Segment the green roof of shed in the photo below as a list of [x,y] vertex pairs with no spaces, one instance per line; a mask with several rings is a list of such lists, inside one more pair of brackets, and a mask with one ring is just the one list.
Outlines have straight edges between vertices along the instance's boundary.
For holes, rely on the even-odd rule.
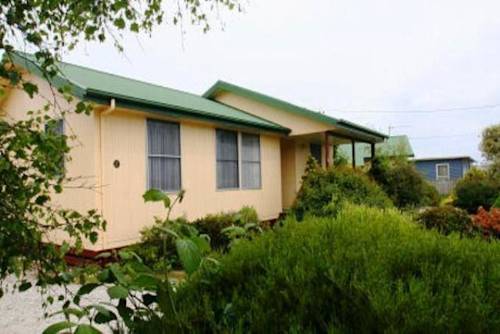
[[[391,136],[383,142],[376,144],[377,154],[381,154],[389,156],[397,156],[414,157],[414,153],[408,137],[405,135],[400,135],[396,136]],[[356,165],[360,166],[364,164],[364,159],[371,157],[371,148],[369,144],[363,143],[355,143]],[[350,161],[352,161],[352,148],[351,144],[341,144],[339,148],[340,153]]]
[[378,138],[381,140],[388,137],[387,135],[349,121],[332,117],[320,112],[315,111],[289,103],[289,102],[264,94],[239,86],[223,81],[219,80],[203,94],[204,97],[214,99],[219,92],[229,92],[258,101],[264,104],[280,109],[300,115],[304,117],[335,126],[339,128],[354,132],[360,132],[366,135]]
[[[58,64],[61,73],[50,81],[57,87],[70,85],[74,94],[78,97],[103,103],[109,103],[109,99],[114,98],[118,106],[128,107],[153,112],[164,113],[175,116],[188,116],[226,123],[286,133],[290,130],[277,124],[229,106],[221,104],[198,95],[193,94],[145,82],[72,64],[62,62]],[[36,74],[41,75],[33,55],[17,52],[14,56],[14,63]]]

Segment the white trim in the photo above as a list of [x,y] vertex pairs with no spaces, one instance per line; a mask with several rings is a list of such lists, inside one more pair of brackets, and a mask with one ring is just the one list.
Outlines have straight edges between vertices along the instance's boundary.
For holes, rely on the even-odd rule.
[[[440,163],[435,165],[435,169],[436,179],[437,181],[442,180],[450,180],[450,164],[448,163]],[[445,166],[447,167],[447,175],[445,176],[439,176],[438,171],[439,171],[439,167],[442,167]]]

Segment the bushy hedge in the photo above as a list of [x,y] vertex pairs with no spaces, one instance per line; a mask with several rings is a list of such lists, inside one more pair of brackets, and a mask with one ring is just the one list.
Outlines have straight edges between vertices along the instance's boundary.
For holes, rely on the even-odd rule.
[[425,210],[418,214],[417,221],[428,229],[435,229],[441,233],[447,235],[451,233],[456,232],[463,236],[470,236],[479,235],[478,227],[474,225],[472,219],[465,210],[449,206],[444,206],[442,207],[433,207]]
[[500,186],[499,182],[492,178],[489,174],[484,171],[473,168],[466,174],[464,178],[458,181],[454,190],[456,198],[455,205],[466,210],[470,213],[476,213],[478,208],[483,207],[488,211],[495,201],[500,192]]
[[418,172],[413,164],[402,158],[390,158],[382,156],[374,159],[371,166],[369,173],[373,178],[389,196],[398,208],[430,206],[438,204],[440,199],[437,190],[429,183],[424,179],[422,175]]
[[251,207],[244,207],[236,212],[223,212],[216,214],[212,214],[198,219],[191,223],[184,218],[180,218],[173,221],[166,221],[158,220],[152,226],[145,228],[141,231],[141,242],[127,248],[134,252],[143,259],[144,263],[156,271],[160,272],[164,272],[174,268],[180,268],[180,265],[175,244],[176,238],[166,230],[169,230],[181,235],[194,234],[207,235],[210,241],[210,245],[213,250],[223,252],[227,251],[232,240],[229,234],[224,232],[224,229],[234,226],[239,226],[244,227],[249,224],[259,225],[259,219],[256,210]]
[[208,215],[202,218],[195,220],[192,225],[202,234],[209,235],[211,247],[216,250],[226,251],[231,241],[229,235],[223,231],[232,226],[244,226],[247,224],[259,224],[259,219],[256,210],[251,207],[244,207],[237,212],[231,212],[214,214]]
[[242,242],[221,258],[217,269],[199,271],[180,287],[176,296],[176,308],[180,323],[187,332],[242,332],[265,333],[298,332],[320,333],[333,332],[371,333],[392,332],[412,333],[459,332],[465,333],[496,332],[500,326],[500,244],[495,242],[488,243],[478,240],[444,236],[436,232],[423,229],[395,211],[347,205],[335,219],[310,217],[300,224],[288,220],[281,229],[264,234],[252,242]]
[[367,177],[362,171],[356,170],[346,166],[337,166],[327,169],[320,168],[313,159],[309,159],[305,173],[302,179],[302,184],[292,209],[298,219],[301,220],[307,214],[320,217],[335,216],[344,201],[348,201],[357,204],[384,208],[393,206],[392,202],[378,185]]

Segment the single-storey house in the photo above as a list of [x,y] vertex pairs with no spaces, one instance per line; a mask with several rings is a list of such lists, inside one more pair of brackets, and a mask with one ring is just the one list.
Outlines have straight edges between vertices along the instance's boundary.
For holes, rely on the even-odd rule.
[[418,171],[437,188],[440,193],[445,194],[450,193],[454,187],[455,183],[465,175],[467,171],[471,168],[475,160],[468,156],[453,156],[451,157],[444,157],[422,158],[415,159],[413,160]]
[[[400,156],[400,157],[413,158],[414,156],[414,152],[410,142],[408,136],[404,135],[397,135],[395,136],[391,136],[387,138],[382,142],[376,144],[375,148],[378,155],[383,155],[391,157]],[[339,154],[346,158],[348,162],[349,162],[355,166],[362,166],[371,159],[371,148],[369,144],[359,142],[354,145],[355,151],[352,150],[352,144],[345,144],[339,145],[338,150]]]
[[[80,210],[97,209],[107,221],[107,230],[101,234],[97,245],[88,245],[89,250],[97,251],[121,247],[139,241],[141,229],[151,224],[156,216],[164,216],[165,212],[160,204],[144,204],[142,194],[150,188],[158,188],[173,195],[182,189],[186,191],[184,200],[173,209],[172,216],[184,216],[191,221],[208,214],[239,209],[244,206],[253,206],[262,220],[276,219],[282,212],[291,206],[299,189],[308,156],[313,155],[324,166],[329,166],[333,160],[333,145],[360,142],[368,143],[374,153],[374,145],[387,137],[383,134],[347,121],[331,117],[254,91],[221,81],[216,83],[201,96],[67,63],[59,63],[61,74],[48,81],[41,76],[30,55],[18,52],[12,62],[25,71],[25,77],[38,85],[39,93],[32,99],[19,89],[8,90],[0,102],[5,118],[20,119],[26,117],[26,111],[40,109],[53,94],[62,107],[74,107],[79,100],[94,102],[91,116],[70,113],[61,121],[61,131],[76,138],[70,140],[72,158],[65,162],[65,174],[69,177],[85,183],[85,187],[69,187],[53,198],[62,206]],[[75,99],[67,103],[53,88],[69,86]]]

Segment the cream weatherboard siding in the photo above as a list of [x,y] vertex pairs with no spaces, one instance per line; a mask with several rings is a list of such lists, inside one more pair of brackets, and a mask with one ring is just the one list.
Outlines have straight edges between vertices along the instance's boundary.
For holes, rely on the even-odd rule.
[[228,92],[221,92],[216,95],[215,100],[225,104],[273,122],[285,127],[291,129],[290,136],[323,132],[334,128],[333,126],[328,124],[309,119],[305,117],[267,105],[257,101]]
[[[148,117],[178,122],[179,120],[149,115],[138,111],[117,109],[108,115],[100,115],[106,106],[102,106],[89,116],[70,114],[66,118],[65,135],[75,135],[76,139],[70,140],[71,152],[71,160],[65,163],[67,176],[76,179],[71,185],[82,185],[82,188],[65,188],[62,194],[54,196],[56,205],[81,211],[96,209],[100,211],[108,223],[106,232],[102,233],[97,244],[84,244],[88,250],[101,250],[125,246],[140,240],[140,230],[152,224],[155,216],[164,217],[166,213],[162,205],[155,203],[144,203],[142,196],[147,189],[147,140],[146,121]],[[244,206],[253,206],[257,211],[260,218],[264,220],[277,218],[282,211],[281,188],[281,176],[280,135],[265,133],[260,134],[261,156],[261,173],[262,185],[260,189],[244,190],[216,190],[216,151],[215,132],[217,125],[205,122],[180,121],[181,154],[181,174],[182,188],[186,190],[184,201],[176,206],[173,212],[173,217],[184,217],[191,220],[213,213],[237,210]],[[12,91],[4,102],[3,107],[6,112],[5,118],[13,120],[26,117],[25,111],[39,109],[45,104],[45,99],[53,96],[48,84],[34,75],[28,77],[39,85],[40,96],[30,99],[23,91]],[[60,234],[53,237],[58,243],[65,237]],[[114,167],[114,160],[119,160],[119,168]],[[62,98],[58,98],[59,103],[65,104]]]
[[[216,190],[216,158],[215,125],[190,122],[180,122],[181,153],[181,183],[186,192],[183,202],[176,205],[173,211],[173,217],[185,217],[190,221],[210,213],[225,212],[239,209],[244,206],[251,206],[256,209],[261,219],[265,220],[277,218],[282,210],[281,194],[280,147],[280,137],[272,135],[261,135],[261,165],[262,185],[261,189],[245,190],[241,189],[231,190]],[[137,240],[139,230],[153,222],[155,216],[161,217],[165,216],[165,211],[160,203],[144,203],[141,195],[147,190],[147,163],[146,122],[148,115],[118,110],[103,118],[103,178],[104,184],[103,191],[104,215],[111,223],[105,236],[105,243],[107,248],[121,247]],[[121,163],[119,169],[112,166],[115,159]],[[171,121],[176,119],[160,118]]]

